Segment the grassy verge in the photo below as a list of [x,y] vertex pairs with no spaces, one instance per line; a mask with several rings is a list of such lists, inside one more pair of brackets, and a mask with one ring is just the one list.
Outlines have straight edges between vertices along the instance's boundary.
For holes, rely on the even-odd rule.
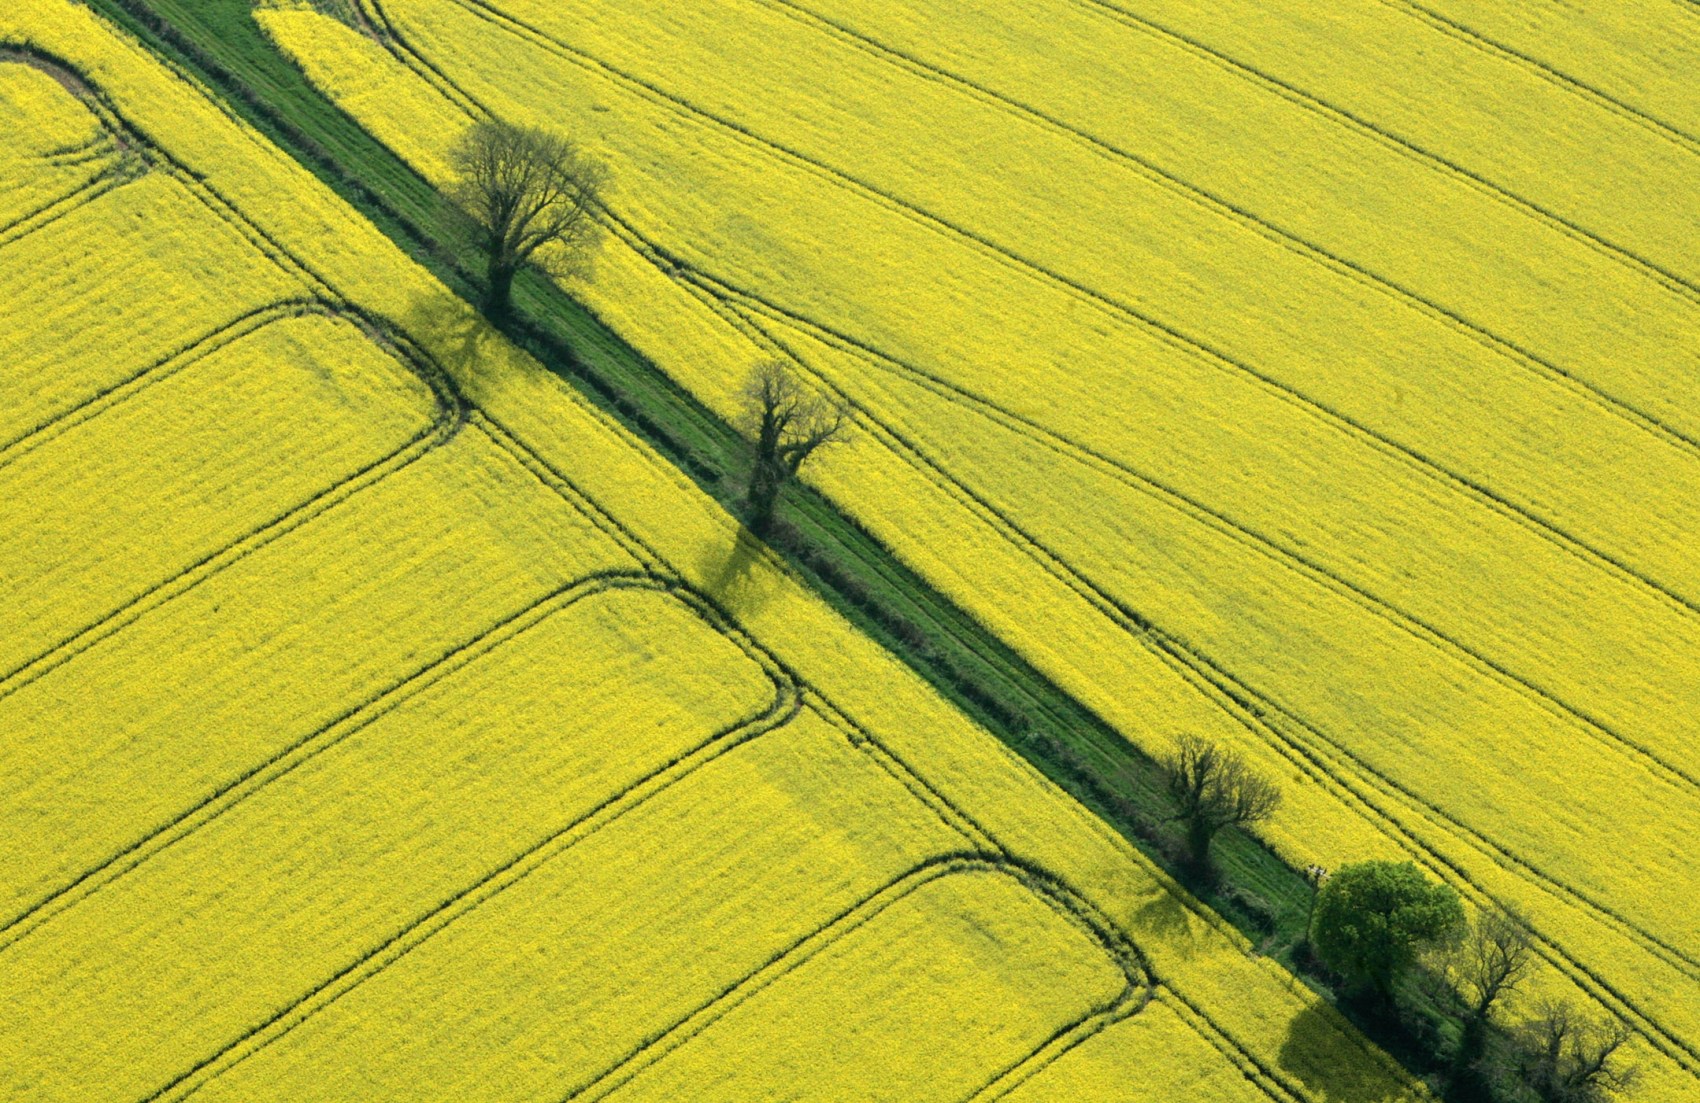
[[[912,666],[941,692],[1146,851],[1174,870],[1167,805],[1158,768],[1094,713],[1052,683],[974,618],[934,589],[830,501],[806,488],[792,488],[786,504],[787,525],[776,546],[834,607]],[[266,39],[250,15],[250,0],[89,0],[92,6],[223,95],[236,110],[372,220],[388,236],[463,296],[475,297],[469,267],[447,247],[454,217],[428,183],[318,92]],[[745,448],[735,432],[548,280],[528,271],[515,283],[515,321],[506,327],[509,335],[657,448],[713,496],[731,506]],[[1269,954],[1297,970],[1313,890],[1307,880],[1249,834],[1229,830],[1216,842],[1220,882],[1190,887]]]

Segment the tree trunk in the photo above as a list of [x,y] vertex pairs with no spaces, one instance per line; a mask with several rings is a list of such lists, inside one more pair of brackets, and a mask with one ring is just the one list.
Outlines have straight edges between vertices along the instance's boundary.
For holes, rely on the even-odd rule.
[[1487,1018],[1485,1012],[1473,1011],[1464,1019],[1458,1048],[1453,1061],[1454,1075],[1473,1084],[1476,1078],[1475,1067],[1483,1055],[1486,1036]]
[[749,529],[757,535],[765,537],[771,531],[782,481],[773,470],[771,463],[765,463],[758,459],[752,472],[746,503]]
[[1187,821],[1187,842],[1192,862],[1200,872],[1206,870],[1209,865],[1209,855],[1215,832],[1214,828],[1204,817],[1195,816]]
[[487,266],[486,288],[483,306],[484,312],[489,320],[498,323],[508,319],[511,309],[511,288],[516,273],[513,267],[493,258]]

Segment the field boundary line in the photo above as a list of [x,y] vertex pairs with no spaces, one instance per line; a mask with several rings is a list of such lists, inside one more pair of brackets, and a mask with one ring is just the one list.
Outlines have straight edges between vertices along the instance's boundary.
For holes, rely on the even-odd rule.
[[[1097,612],[1106,616],[1119,628],[1131,634],[1215,706],[1227,712],[1241,724],[1255,729],[1265,722],[1254,704],[1242,695],[1237,695],[1202,676],[1174,653],[1175,642],[1137,614],[1120,609],[1119,604],[1109,607],[1097,606]],[[1023,545],[1021,540],[1001,528],[1010,523],[993,508],[977,500],[973,494],[936,469],[932,461],[916,452],[901,436],[892,436],[893,448],[946,493],[958,499],[970,513],[992,527],[998,535],[1014,544],[1046,570],[1036,551]],[[784,348],[776,346],[759,330],[752,334],[742,325],[736,315],[728,316],[729,305],[708,295],[704,288],[685,281],[683,286],[736,330],[740,331],[758,347],[782,356],[788,355]],[[1068,806],[1076,812],[1079,819],[1118,849],[1133,856],[1138,861],[1144,862],[1128,841],[1101,819],[1080,806],[1077,801],[1070,801]],[[1212,912],[1171,888],[1192,914],[1211,926],[1221,929],[1224,922]],[[1359,1036],[1352,1034],[1359,1040],[1361,1050],[1386,1070],[1397,1066],[1379,1050],[1372,1047]],[[1043,779],[1031,764],[1005,749],[1005,753],[1033,776]],[[1095,605],[1092,598],[1080,590],[1079,586],[1051,572],[1080,597]],[[822,379],[804,362],[800,367],[829,390],[836,390],[830,382]],[[1292,760],[1291,750],[1282,751],[1277,742],[1277,752]],[[874,425],[887,435],[891,431],[875,420]],[[1348,790],[1347,805],[1359,799]],[[1247,1053],[1245,1060],[1255,1062],[1255,1056]],[[1041,553],[1050,554],[1043,546],[1036,545]],[[1313,772],[1301,764],[1299,768],[1304,772]],[[1089,582],[1078,580],[1081,585],[1092,586]],[[1016,530],[1022,539],[1032,540]],[[1326,787],[1330,779],[1322,779]],[[642,252],[642,245],[633,245]],[[645,252],[646,259],[655,260]],[[927,476],[929,469],[936,474]]]
[[1360,285],[1374,288],[1408,308],[1461,334],[1551,386],[1574,395],[1676,449],[1700,455],[1700,438],[1686,433],[1583,378],[1582,374],[1564,367],[1456,311],[1268,219],[1090,131],[941,66],[896,48],[792,0],[745,0],[778,11],[807,26],[830,28],[823,32],[849,41],[857,48],[934,83],[956,87],[966,96],[1030,119],[1034,125],[1056,132],[1152,183],[1287,250]]
[[[1237,708],[1262,720],[1272,708],[1368,771],[1368,767],[1346,748],[1258,690],[1253,690],[1174,635],[1163,631],[1082,576],[995,507],[954,479],[912,442],[874,418],[866,418],[876,437],[890,437],[887,446],[905,457],[926,478],[1019,549],[1039,567],[1151,651],[1208,698],[1234,716]],[[1658,955],[1674,952],[1685,963],[1687,957],[1616,913],[1606,909],[1499,848],[1400,786],[1401,797],[1454,824],[1485,848],[1501,855],[1500,865],[1509,862],[1571,897],[1609,926],[1616,925],[1635,939],[1664,950],[1650,950]],[[798,360],[785,345],[776,345],[763,333],[764,346],[781,357],[789,357],[814,379],[834,393],[844,395],[803,360]],[[699,294],[707,297],[706,305],[722,314],[731,325],[738,326],[738,318],[726,318],[729,304],[720,303],[699,287]],[[1685,970],[1687,966],[1666,959],[1666,963]],[[1224,680],[1235,688],[1221,688]],[[1234,703],[1234,710],[1221,702]]]
[[79,143],[59,146],[41,153],[18,158],[19,160],[34,159],[58,167],[71,167],[96,161],[115,152],[112,136],[100,128],[91,138]]
[[[494,117],[478,100],[466,92],[404,36],[377,0],[351,0],[364,21],[375,25],[379,31],[378,43],[406,67],[412,69],[453,105],[474,119],[490,119]],[[417,61],[417,68],[401,57],[402,52],[412,57]]]
[[195,367],[205,359],[238,344],[276,322],[309,315],[340,319],[333,304],[319,300],[303,298],[278,300],[247,311],[164,354],[121,380],[101,387],[81,401],[47,417],[8,441],[0,442],[0,469],[74,428],[126,402],[158,382]]
[[519,620],[485,635],[504,633],[473,654],[337,736],[338,742],[435,682],[449,677],[560,611],[584,599],[616,590],[651,592],[678,602],[744,655],[769,680],[774,694],[759,711],[719,730],[597,802],[590,810],[535,842],[407,924],[268,1018],[143,1098],[142,1103],[187,1098],[230,1069],[264,1049],[443,930],[561,854],[731,750],[787,725],[805,706],[799,687],[774,658],[682,581],[631,572],[581,580],[531,606]]
[[[979,873],[1010,877],[1101,948],[1127,981],[1111,1005],[1118,1007],[1131,1001],[1143,1008],[1152,982],[1139,949],[1111,926],[1096,930],[1097,919],[1072,910],[1079,898],[1051,874],[1000,852],[969,851],[940,854],[914,865],[824,923],[772,954],[767,961],[660,1031],[654,1032],[602,1071],[570,1088],[560,1101],[599,1100],[608,1096],[706,1031],[731,1012],[840,942],[843,938],[928,884],[956,874]],[[1102,1014],[1104,1009],[1095,1009],[1088,1016]]]
[[811,704],[824,721],[838,729],[851,746],[869,758],[880,769],[901,785],[945,827],[960,836],[972,849],[1008,853],[983,825],[919,773],[872,731],[849,717],[817,688],[810,685],[806,692]]
[[[513,443],[531,454],[537,466],[527,465],[533,472],[538,477],[558,491],[574,505],[588,505],[593,508],[588,513],[600,515],[612,526],[636,541],[637,545],[647,550],[647,545],[640,540],[623,525],[605,512],[594,501],[571,485],[562,475],[551,467],[539,456],[525,444],[522,439],[512,434],[503,426],[486,415],[481,421],[488,420],[491,426],[510,437]],[[276,254],[262,246],[261,251],[276,261],[280,255],[285,260],[278,262],[288,269],[292,265],[307,277],[310,283],[329,292],[329,286],[312,271],[305,263],[301,262],[257,227],[238,209],[233,206],[220,194],[208,186],[206,192],[213,202],[208,205],[222,205],[241,225],[246,226],[276,250]],[[452,406],[456,419],[455,430],[468,416],[468,406],[452,388],[450,383],[446,398],[452,401]],[[917,782],[936,794],[931,785],[909,770],[904,763],[870,735],[869,741],[879,748],[891,761],[915,778]],[[442,398],[445,393],[439,389],[440,386],[448,383],[447,376],[439,371],[425,372],[427,385]],[[692,595],[704,603],[704,607],[714,610],[716,614],[722,616],[726,615],[705,595]],[[200,183],[199,179],[187,171],[183,170],[186,182]],[[948,820],[935,804],[928,803],[928,807],[932,808],[935,814],[946,820],[948,825]],[[670,466],[667,466],[667,471],[676,479],[683,478],[682,474]],[[1061,882],[1048,874],[1037,873],[1034,875],[1044,877],[1060,886]],[[400,331],[396,331],[390,336],[398,338],[405,342],[406,338]],[[594,411],[600,420],[607,421],[606,415],[600,411]],[[427,359],[420,362],[423,365],[427,365],[434,370],[436,366]],[[418,349],[408,345],[408,350],[417,355]],[[651,459],[652,462],[656,462],[653,457],[649,457],[640,450],[640,456]],[[799,694],[796,698],[797,703],[796,707],[801,707],[801,698]],[[735,625],[734,621],[727,617],[727,623]],[[286,772],[294,766],[289,766],[280,772]],[[947,800],[940,796],[947,806],[951,803]],[[0,944],[1,950],[10,943]],[[658,558],[651,552],[648,558]],[[546,470],[539,473],[538,466]],[[789,671],[782,672],[789,678]],[[847,720],[849,719],[839,712],[840,716]],[[886,769],[891,770],[891,766],[887,764]],[[369,324],[373,319],[365,319]],[[172,162],[174,166],[180,168],[175,162]],[[742,630],[738,629],[740,636],[742,636]],[[862,746],[866,747],[869,743],[863,743]],[[479,413],[474,406],[473,411]],[[1077,923],[1080,917],[1076,916]],[[191,84],[194,88],[199,86]],[[381,326],[388,323],[380,323]],[[491,439],[495,439],[493,433]],[[122,872],[116,875],[122,876]],[[834,708],[834,712],[839,711]]]
[[[585,516],[588,521],[647,571],[654,574],[670,574],[671,568],[566,475],[529,446],[521,437],[483,408],[474,408],[471,417],[499,448],[519,464],[541,484],[558,495]],[[733,620],[722,612],[721,616],[730,624]]]
[[[161,168],[190,192],[217,217],[288,274],[307,283],[315,295],[330,299],[341,299],[330,285],[245,215],[216,188],[131,121],[81,68],[30,41],[0,43],[0,58],[33,66],[49,74],[95,114],[121,153],[135,153],[151,168]],[[193,89],[200,87],[181,74],[175,74]]]
[[434,400],[425,425],[414,437],[281,514],[137,595],[22,665],[0,675],[0,701],[153,609],[175,598],[254,551],[404,467],[455,435],[465,420],[466,405],[452,381],[428,356],[388,325],[340,299],[329,285],[269,236],[213,188],[134,126],[76,66],[29,42],[7,42],[3,47],[6,62],[32,65],[49,74],[93,111],[122,150],[135,150],[150,164],[164,164],[170,174],[278,267],[323,291],[331,313],[355,318],[379,347],[388,350],[398,370],[423,382]]
[[1362,133],[1434,170],[1454,176],[1532,218],[1559,230],[1681,297],[1700,305],[1700,285],[1622,246],[1616,245],[1568,218],[1502,187],[1483,175],[1400,136],[1385,127],[1346,110],[1250,64],[1233,58],[1199,40],[1108,0],[1068,0],[1077,6],[1098,13],[1101,17],[1158,38],[1171,40],[1185,50],[1347,129]]
[[277,539],[298,528],[423,457],[452,434],[429,433],[363,467],[244,536],[207,555],[60,640],[51,648],[0,677],[0,701],[49,673],[151,612],[189,591]]
[[[1484,675],[1521,692],[1550,713],[1596,734],[1606,746],[1637,760],[1667,784],[1700,790],[1700,781],[1604,723],[1430,625],[1333,572],[1237,523],[1222,513],[1087,446],[1067,440],[996,403],[754,293],[732,286],[674,257],[663,255],[626,223],[616,229],[676,284],[697,286],[697,297],[736,328],[743,328],[737,320],[726,317],[726,310],[738,311],[727,299],[743,300],[750,309],[795,326],[881,370],[900,374],[956,403],[984,407],[978,412],[1009,429],[1154,497],[1237,540],[1261,547],[1262,553],[1332,589],[1379,618],[1398,624],[1407,632],[1445,653],[1450,648]],[[847,402],[852,397],[806,364],[795,350],[766,333],[758,344],[785,359],[798,363]],[[852,403],[867,421],[877,421],[888,434],[897,432],[861,405]]]
[[61,220],[93,204],[106,195],[124,186],[130,180],[109,174],[95,174],[71,192],[57,196],[0,229],[0,249],[4,249]]
[[984,1086],[964,1097],[964,1103],[990,1103],[1005,1097],[1042,1073],[1053,1064],[1110,1026],[1133,1017],[1147,1005],[1152,997],[1147,993],[1119,1001],[1119,1005],[1096,1012],[1063,1027],[1051,1038],[997,1074]]
[[[1215,663],[1102,592],[1093,583],[1083,579],[989,504],[941,472],[925,456],[915,453],[908,461],[924,471],[933,469],[938,476],[929,478],[1014,545],[1046,571],[1148,649],[1220,709],[1225,710],[1255,734],[1268,730],[1268,736],[1258,736],[1292,761],[1291,738],[1268,726],[1266,715],[1274,707],[1353,762],[1357,759],[1340,745],[1223,670]],[[1528,865],[1480,839],[1479,844],[1501,854],[1516,867],[1527,871],[1558,894],[1570,897],[1596,915],[1596,920],[1614,927],[1681,972],[1688,968],[1668,956],[1676,952],[1666,943]],[[1578,969],[1596,980],[1588,990],[1608,1005],[1622,1005],[1630,1010],[1627,1015],[1661,1037],[1648,1039],[1688,1072],[1700,1077],[1700,1068],[1673,1053],[1661,1038],[1689,1053],[1692,1048],[1661,1027],[1580,962],[1548,940],[1547,944],[1572,967],[1559,967],[1574,979]],[[1374,817],[1417,852],[1438,855],[1430,846],[1415,839],[1389,814],[1377,811]],[[1473,884],[1461,867],[1445,858],[1434,858],[1467,884]],[[1339,783],[1312,770],[1300,767],[1330,789]],[[900,437],[892,437],[900,454],[914,453],[914,448]],[[1362,797],[1355,794],[1348,803],[1365,803]],[[1407,793],[1405,798],[1432,809]],[[1435,809],[1433,814],[1450,821],[1449,817]],[[804,370],[820,379],[805,363]],[[820,380],[829,389],[834,389],[828,381]],[[1047,560],[1058,566],[1045,567]]]
[[[995,402],[786,310],[752,293],[721,285],[725,295],[749,304],[742,309],[768,317],[771,324],[796,327],[880,370],[900,377],[1076,463],[1086,466],[1207,526],[1346,599],[1378,619],[1384,620],[1491,680],[1520,695],[1568,725],[1580,727],[1604,747],[1633,761],[1670,786],[1700,792],[1700,780],[1602,721],[1422,619],[1352,581],[1178,489],[1088,446],[1064,438],[1038,423]],[[775,337],[787,358],[797,362],[802,356]]]
[[[1272,1070],[1270,1066],[1237,1041],[1198,1005],[1166,980],[1156,998],[1172,1011],[1199,1037],[1238,1068],[1242,1075],[1270,1099],[1290,1103],[1311,1103],[1311,1095],[1294,1087]],[[1242,1055],[1235,1061],[1234,1054]]]
[[[407,440],[241,536],[156,583],[61,640],[33,658],[0,676],[0,701],[153,610],[188,591],[280,537],[296,529],[423,457],[458,434],[465,420],[465,409],[454,394],[441,389],[443,379],[430,366],[393,353],[399,346],[391,345],[386,360],[394,362],[399,374],[423,382],[434,400],[424,426]],[[381,342],[373,342],[381,351],[387,347]]]
[[[1050,1038],[998,1072],[982,1086],[964,1097],[964,1103],[989,1103],[1004,1096],[1110,1026],[1140,1014],[1159,992],[1161,982],[1133,938],[1107,919],[1090,901],[1038,865],[1011,859],[1026,887],[1066,920],[1085,925],[1088,934],[1101,945],[1126,978],[1125,987],[1113,1000],[1058,1028]],[[1175,899],[1170,886],[1159,883],[1159,891]],[[1034,876],[1042,880],[1039,887],[1025,881]]]
[[[1307,395],[1257,367],[1193,337],[1173,325],[1007,250],[986,238],[771,141],[577,51],[506,16],[483,16],[487,21],[590,72],[631,85],[666,109],[700,118],[742,142],[912,220],[942,236],[953,239],[1016,272],[1054,285],[1065,293],[1123,323],[1129,322],[1186,356],[1230,376],[1242,377],[1273,399],[1287,403],[1350,440],[1405,465],[1414,474],[1532,531],[1595,566],[1611,567],[1651,589],[1674,608],[1700,617],[1700,606],[1476,480],[1451,469],[1386,434]],[[446,0],[474,15],[495,10],[481,0]],[[503,28],[503,19],[522,30]]]
[[1489,37],[1463,22],[1445,15],[1416,0],[1381,0],[1388,7],[1404,11],[1442,33],[1488,56],[1495,57],[1527,71],[1567,92],[1652,133],[1689,153],[1700,155],[1700,139],[1665,121],[1532,56]]
[[[598,411],[592,411],[603,421],[612,425],[613,424],[610,418]],[[672,474],[676,481],[682,481],[683,477],[680,473],[675,470],[668,468],[667,470]],[[651,459],[651,464],[659,468],[666,466],[660,464],[656,461],[649,457],[644,452],[643,454],[640,449],[640,455],[642,455],[647,459]],[[1084,809],[1080,813],[1084,815]],[[615,426],[616,429],[620,428],[619,426]]]
[[373,722],[427,688],[581,598],[630,580],[629,587],[649,586],[648,576],[629,571],[594,574],[556,587],[459,642],[450,645],[402,679],[356,703],[301,738],[230,779],[195,804],[93,866],[0,925],[0,953],[57,914],[80,902],[254,794],[272,781]]
[[[74,70],[23,41],[0,36],[0,65],[17,64],[40,71],[59,84],[63,92],[89,111],[98,125],[95,135],[83,143],[30,156],[27,160],[58,168],[79,166],[110,158],[111,163],[102,167],[75,189],[0,227],[0,249],[88,204],[140,174],[126,175],[123,155],[132,144],[133,134],[93,96],[86,82]],[[142,171],[149,166],[142,157]]]

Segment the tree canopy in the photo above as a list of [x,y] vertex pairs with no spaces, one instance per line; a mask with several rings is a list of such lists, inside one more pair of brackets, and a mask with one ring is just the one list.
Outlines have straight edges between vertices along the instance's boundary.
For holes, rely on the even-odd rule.
[[557,277],[584,273],[602,231],[596,215],[607,176],[606,170],[570,140],[540,128],[518,126],[497,121],[480,121],[469,128],[449,154],[457,177],[449,196],[472,217],[474,244],[484,256],[486,282],[484,308],[493,317],[503,317],[509,310],[512,282],[519,269],[530,261]]
[[1185,824],[1190,858],[1198,866],[1208,866],[1210,846],[1216,835],[1229,826],[1245,826],[1268,819],[1280,804],[1281,794],[1274,784],[1255,772],[1238,753],[1193,735],[1185,734],[1178,738],[1176,749],[1161,761],[1169,793],[1178,808],[1177,817]]
[[1322,885],[1317,899],[1311,935],[1313,948],[1323,963],[1353,983],[1367,985],[1384,996],[1390,995],[1395,981],[1423,952],[1452,942],[1465,928],[1465,913],[1457,893],[1449,886],[1428,879],[1412,862],[1368,861],[1344,866]]
[[770,361],[756,366],[745,389],[743,423],[751,444],[751,469],[746,495],[746,512],[751,530],[763,536],[771,529],[780,492],[819,448],[847,439],[851,413],[846,403],[809,391],[789,368],[780,362]]

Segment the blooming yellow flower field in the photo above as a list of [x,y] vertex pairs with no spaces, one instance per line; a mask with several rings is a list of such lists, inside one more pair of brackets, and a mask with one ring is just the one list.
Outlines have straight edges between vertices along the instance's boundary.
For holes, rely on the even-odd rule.
[[[829,610],[682,475],[493,331],[303,169],[225,113],[207,94],[70,0],[16,0],[0,11],[0,117],[31,122],[0,133],[7,171],[30,188],[0,246],[4,433],[0,433],[0,584],[9,610],[0,645],[0,1093],[9,1100],[702,1098],[1079,1099],[1400,1099],[1422,1092],[1321,1002],[1181,892],[1124,841]],[[686,293],[675,334],[681,343],[746,340]],[[611,255],[610,289],[655,277],[641,253]],[[374,106],[406,73],[359,68]],[[53,162],[71,149],[104,161],[79,173]]]
[[713,407],[730,415],[750,364],[778,355],[857,405],[862,439],[815,471],[817,484],[1048,674],[1153,752],[1189,728],[1235,743],[1284,779],[1288,799],[1269,837],[1296,864],[1409,854],[1477,902],[1515,902],[1534,916],[1549,976],[1633,1023],[1646,1072],[1637,1097],[1685,1100],[1700,1089],[1700,872],[1690,832],[1700,809],[1694,717],[1700,704],[1700,408],[1692,397],[1700,289],[1700,21],[1688,5],[1645,0],[1590,9],[1471,0],[1230,1],[1067,0],[989,5],[953,0],[752,0],[686,5],[624,0],[584,7],[529,0],[366,0],[394,32],[385,45],[305,10],[263,13],[269,33],[367,127],[439,181],[451,137],[481,112],[569,132],[613,165],[613,243],[582,295],[619,331]]

